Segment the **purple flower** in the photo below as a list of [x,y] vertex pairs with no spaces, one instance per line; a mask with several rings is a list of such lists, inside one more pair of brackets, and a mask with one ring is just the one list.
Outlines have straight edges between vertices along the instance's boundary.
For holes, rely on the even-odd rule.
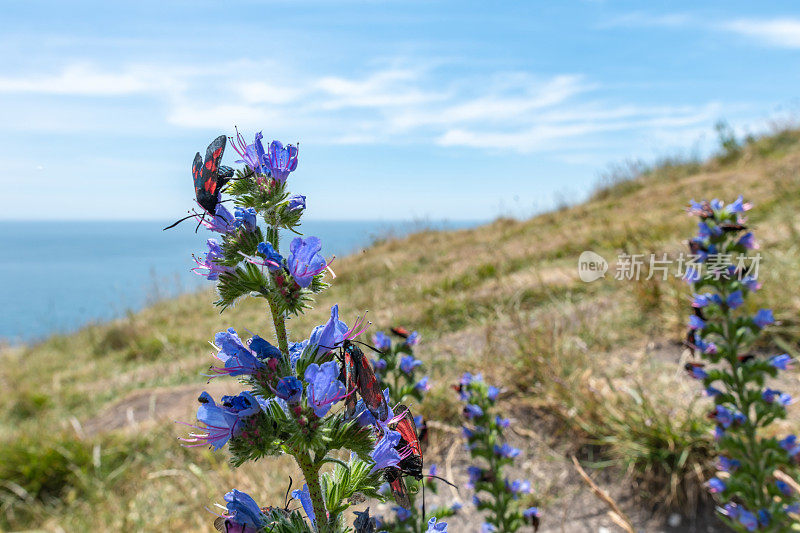
[[717,421],[720,424],[726,429],[731,426],[734,420],[733,412],[722,405],[717,405],[712,415]]
[[275,388],[274,392],[277,397],[289,403],[293,404],[299,402],[302,396],[303,386],[302,382],[294,376],[286,376],[279,380]]
[[507,418],[502,418],[498,415],[496,415],[495,421],[496,425],[500,428],[506,428],[510,426],[510,420]]
[[759,247],[755,240],[755,238],[752,232],[748,232],[738,239],[737,244],[742,246],[746,249],[756,249]]
[[217,232],[223,234],[227,234],[236,228],[236,221],[234,217],[222,203],[218,203],[214,214],[204,213],[201,215],[196,215],[195,219],[199,221],[202,225],[211,231]]
[[707,293],[701,294],[694,294],[693,296],[692,307],[697,308],[703,308],[713,303],[719,304],[721,302],[721,298],[717,294]]
[[289,356],[291,365],[293,369],[295,369],[298,361],[302,355],[305,349],[308,345],[310,341],[307,339],[301,342],[292,342],[289,346]]
[[718,478],[713,476],[707,483],[708,489],[712,494],[721,493],[725,491],[726,487],[725,483]]
[[741,290],[736,290],[729,295],[726,300],[727,306],[731,309],[735,309],[739,307],[744,304],[743,294]]
[[436,476],[438,473],[438,468],[436,464],[432,464],[429,468],[428,476]]
[[402,371],[407,374],[412,373],[415,368],[422,365],[422,361],[416,359],[411,355],[406,355],[401,358],[399,366]]
[[405,344],[409,346],[414,346],[418,344],[419,340],[420,337],[418,332],[417,331],[413,331],[405,340]]
[[497,387],[493,386],[488,386],[487,396],[490,401],[496,401],[498,395],[500,391]]
[[312,236],[305,239],[301,237],[297,237],[293,239],[290,245],[290,254],[287,259],[286,263],[289,271],[299,286],[306,288],[310,285],[314,277],[327,268],[328,264],[324,257],[319,254],[321,247],[320,239]]
[[370,455],[375,463],[370,472],[374,472],[389,467],[394,467],[404,458],[396,449],[401,437],[399,432],[387,429],[384,433],[384,435],[376,444]]
[[234,149],[242,159],[235,161],[238,164],[245,164],[254,172],[263,174],[262,163],[259,154],[264,152],[263,146],[261,140],[263,136],[261,132],[257,133],[253,144],[247,144],[243,136],[239,133],[237,127],[236,131],[237,135],[236,142],[232,143]]
[[199,446],[209,444],[217,451],[221,448],[239,431],[239,421],[258,412],[261,408],[257,400],[251,393],[245,391],[236,396],[223,396],[220,405],[216,404],[213,399],[207,392],[203,392],[198,400],[201,404],[197,413],[197,419],[205,425],[204,427],[186,424],[192,427],[205,433],[191,433],[189,439],[180,439],[191,444],[187,446]]
[[484,413],[481,407],[475,404],[466,404],[463,410],[463,416],[468,419],[472,419],[478,417],[483,416]]
[[482,479],[483,475],[483,471],[481,468],[474,466],[469,466],[467,470],[468,475],[469,479],[466,486],[470,489],[474,489],[477,483]]
[[245,493],[235,489],[225,494],[224,498],[227,504],[227,517],[235,523],[241,526],[248,526],[257,530],[262,527],[264,519],[264,514],[252,497]]
[[411,516],[411,511],[402,507],[398,506],[394,506],[392,509],[395,511],[397,520],[401,522],[408,520]]
[[456,512],[457,512],[462,509],[463,505],[461,502],[454,502],[450,507],[451,511]]
[[697,348],[705,354],[714,354],[718,351],[716,345],[712,342],[706,343],[702,338],[698,332],[694,332],[694,343]]
[[749,531],[754,531],[758,528],[758,524],[757,517],[751,512],[743,508],[739,510],[738,517],[739,522]]
[[415,389],[421,392],[426,392],[430,390],[429,378],[428,376],[424,376],[420,381],[415,384]]
[[762,398],[768,403],[777,403],[785,407],[789,405],[792,401],[791,397],[788,393],[784,393],[778,390],[767,388],[762,392]]
[[525,480],[515,480],[510,483],[506,480],[505,484],[507,489],[513,494],[530,493],[531,489],[531,485],[529,481]]
[[428,522],[428,528],[425,533],[438,533],[447,532],[447,522],[441,522],[437,523],[437,519],[433,516]]
[[267,242],[260,242],[257,247],[257,252],[265,258],[263,263],[271,272],[282,268],[284,258],[276,251],[271,243]]
[[690,329],[695,330],[703,329],[705,326],[705,321],[697,315],[691,315],[689,319],[688,325]]
[[717,441],[721,440],[725,435],[725,433],[724,429],[721,425],[717,424],[715,427],[714,432],[714,439]]
[[316,531],[316,519],[310,494],[307,484],[304,484],[302,490],[294,490],[292,493],[292,498],[300,500],[300,501],[305,512]]
[[769,359],[769,364],[774,367],[781,370],[786,370],[793,362],[791,358],[788,354],[782,354],[774,356]]
[[800,453],[800,445],[797,441],[797,437],[794,435],[789,435],[781,440],[780,439],[779,444],[783,449],[787,451],[789,455],[793,457]]
[[289,197],[287,206],[289,210],[293,211],[306,209],[306,196],[302,195],[293,195]]
[[741,466],[741,462],[735,459],[731,459],[725,456],[719,456],[718,461],[719,462],[718,466],[719,470],[726,472],[730,472],[734,471]]
[[771,518],[771,514],[765,509],[759,509],[757,512],[758,521],[759,525],[763,526],[767,526],[770,522]]
[[756,278],[749,276],[744,276],[741,281],[744,286],[751,292],[755,292],[760,289],[762,285]]
[[308,383],[307,390],[307,398],[317,416],[322,418],[330,409],[332,404],[339,401],[347,396],[347,390],[344,384],[338,378],[340,373],[339,364],[335,361],[330,361],[320,365],[313,363],[306,368],[304,379]]
[[734,520],[739,517],[740,510],[737,504],[733,503],[728,503],[723,506],[720,513]]
[[726,211],[729,213],[742,213],[752,208],[752,205],[748,202],[744,202],[742,195],[738,195],[740,196],[732,203],[727,206]]
[[240,227],[244,227],[245,231],[250,232],[256,231],[257,223],[257,214],[255,208],[246,208],[236,207],[234,213],[235,211],[236,226]]
[[329,320],[323,325],[316,326],[309,337],[309,344],[312,346],[317,346],[316,356],[320,356],[326,354],[340,345],[344,341],[349,330],[347,325],[343,321],[339,320],[339,311],[338,304],[331,307],[331,314]]
[[278,141],[273,141],[270,145],[268,155],[265,163],[269,170],[272,177],[281,183],[285,182],[289,174],[296,169],[298,160],[298,148],[290,144],[285,147]]
[[198,266],[191,270],[200,275],[206,276],[208,280],[213,281],[218,280],[220,274],[224,273],[233,272],[233,268],[218,263],[217,260],[224,258],[224,254],[220,245],[215,239],[207,239],[208,250],[203,260],[194,258]]
[[695,364],[687,363],[686,368],[692,378],[700,380],[706,379],[708,376],[707,372],[704,369],[700,364]]
[[375,371],[381,371],[386,369],[388,362],[382,359],[371,359],[371,362]]
[[383,352],[388,351],[391,347],[391,338],[382,331],[378,331],[373,335],[372,340],[373,344],[378,350]]
[[212,367],[212,371],[217,375],[229,375],[233,376],[250,375],[254,374],[257,370],[264,367],[264,363],[257,358],[249,348],[245,346],[232,327],[225,331],[215,334],[214,343],[219,350],[216,356],[224,365],[223,368],[216,367]]
[[249,347],[256,355],[259,359],[282,358],[282,353],[278,348],[262,338],[255,334],[249,341]]
[[494,451],[495,455],[506,458],[515,458],[520,454],[520,450],[510,446],[508,443],[505,443],[501,446],[494,444]]
[[720,390],[712,386],[708,386],[705,390],[707,396],[713,397],[718,396],[724,394]]
[[526,509],[522,513],[525,518],[526,518],[530,521],[534,521],[532,520],[537,519],[540,517],[540,513],[537,507],[531,507]]
[[497,527],[494,525],[490,523],[486,522],[484,522],[481,527],[481,533],[492,533],[496,531],[497,531]]
[[[376,426],[378,422],[370,410],[366,405],[362,399],[359,399],[356,405],[355,412],[356,412],[355,417],[361,427]],[[389,390],[387,387],[383,392],[384,398],[389,406],[388,409],[388,415],[387,420],[391,420],[395,416],[391,405],[391,401],[389,395]]]
[[787,496],[791,495],[793,492],[792,488],[785,482],[777,479],[775,483],[780,492]]
[[753,318],[753,321],[758,328],[762,328],[768,325],[774,324],[775,321],[773,315],[772,310],[768,309],[760,309]]

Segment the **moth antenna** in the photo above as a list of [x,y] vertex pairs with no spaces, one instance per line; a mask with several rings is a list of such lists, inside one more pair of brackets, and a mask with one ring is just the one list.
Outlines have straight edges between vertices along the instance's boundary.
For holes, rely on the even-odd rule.
[[174,223],[162,229],[162,231],[173,228],[182,222],[194,216],[194,214],[189,214],[189,215],[180,219]]

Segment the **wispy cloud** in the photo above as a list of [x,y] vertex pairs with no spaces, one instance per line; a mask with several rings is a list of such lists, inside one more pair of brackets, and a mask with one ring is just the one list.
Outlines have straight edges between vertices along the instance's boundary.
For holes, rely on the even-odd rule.
[[729,21],[719,25],[720,29],[751,38],[757,41],[770,46],[786,48],[800,48],[800,19],[792,18],[777,18],[773,19],[738,19]]
[[[275,66],[269,63],[238,62],[221,67],[226,76],[211,76],[200,68],[154,64],[124,66],[116,70],[85,64],[68,65],[52,73],[0,78],[0,92],[19,95],[46,94],[68,99],[75,96],[104,96],[106,101],[144,95],[161,101],[161,117],[149,117],[150,128],[157,121],[177,128],[229,130],[234,123],[245,131],[267,127],[272,131],[320,143],[353,145],[432,142],[442,146],[508,150],[525,153],[563,148],[568,141],[600,133],[644,129],[677,129],[711,120],[712,108],[707,105],[642,107],[605,101],[596,95],[599,85],[578,74],[539,76],[529,72],[499,72],[488,76],[459,78],[442,83],[435,66],[409,61],[392,63],[355,76],[333,75],[314,77],[297,73],[282,73],[280,85],[269,80]],[[63,131],[51,120],[42,122],[42,127]],[[96,123],[106,129],[109,122],[98,115]],[[70,101],[58,102],[62,116]]]

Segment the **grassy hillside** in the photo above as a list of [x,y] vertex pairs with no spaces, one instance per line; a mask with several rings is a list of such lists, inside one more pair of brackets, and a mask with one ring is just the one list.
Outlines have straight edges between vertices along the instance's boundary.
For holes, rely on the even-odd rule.
[[[590,201],[524,221],[502,219],[474,230],[423,233],[379,242],[363,252],[335,261],[337,277],[314,311],[292,322],[292,336],[301,338],[326,319],[328,306],[338,302],[348,324],[367,308],[375,330],[399,323],[422,332],[421,354],[435,385],[421,411],[438,422],[428,460],[448,461],[447,426],[457,424],[458,407],[448,386],[463,370],[478,371],[505,387],[504,404],[518,421],[518,436],[530,460],[526,466],[545,507],[560,518],[564,502],[583,486],[553,474],[572,452],[607,468],[608,481],[627,473],[635,489],[608,488],[636,509],[657,500],[662,510],[673,506],[688,509],[702,501],[701,480],[711,454],[701,398],[678,370],[689,294],[679,280],[614,281],[614,259],[620,253],[681,253],[696,223],[683,212],[688,200],[715,197],[732,200],[740,193],[755,204],[750,220],[761,242],[763,288],[753,305],[771,306],[783,324],[766,336],[760,349],[797,352],[800,345],[800,132],[787,131],[753,141],[733,152],[703,163],[668,162],[598,190]],[[237,473],[227,466],[224,454],[180,447],[175,438],[185,431],[172,420],[191,421],[201,390],[238,390],[233,380],[205,384],[204,373],[211,361],[208,342],[215,332],[230,326],[268,336],[272,333],[261,300],[248,300],[221,315],[211,306],[212,290],[164,302],[112,323],[88,327],[72,335],[56,336],[34,346],[5,350],[0,374],[0,405],[6,414],[0,421],[0,528],[59,530],[208,530],[210,506],[234,485],[264,502],[281,500],[292,465],[278,461]],[[577,276],[577,258],[584,249],[598,252],[612,262],[607,279],[585,284]],[[789,424],[800,430],[800,409],[794,407]],[[782,388],[800,390],[795,373]],[[545,529],[559,527],[545,519]]]

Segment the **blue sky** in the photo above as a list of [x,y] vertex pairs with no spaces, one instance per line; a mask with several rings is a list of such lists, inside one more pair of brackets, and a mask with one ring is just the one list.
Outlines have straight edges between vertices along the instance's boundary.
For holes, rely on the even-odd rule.
[[583,199],[607,164],[628,159],[707,151],[714,145],[713,124],[723,117],[742,132],[765,130],[772,120],[796,117],[800,69],[800,8],[790,2],[625,2],[605,1],[521,2],[421,1],[228,1],[47,2],[32,0],[5,0],[0,40],[0,160],[6,201],[0,219],[175,219],[194,205],[189,166],[194,154],[220,133],[232,134],[234,124],[249,137],[262,129],[266,138],[300,143],[300,164],[291,178],[293,191],[308,195],[309,216],[318,219],[486,219],[501,215],[525,216],[552,206],[558,199]]

